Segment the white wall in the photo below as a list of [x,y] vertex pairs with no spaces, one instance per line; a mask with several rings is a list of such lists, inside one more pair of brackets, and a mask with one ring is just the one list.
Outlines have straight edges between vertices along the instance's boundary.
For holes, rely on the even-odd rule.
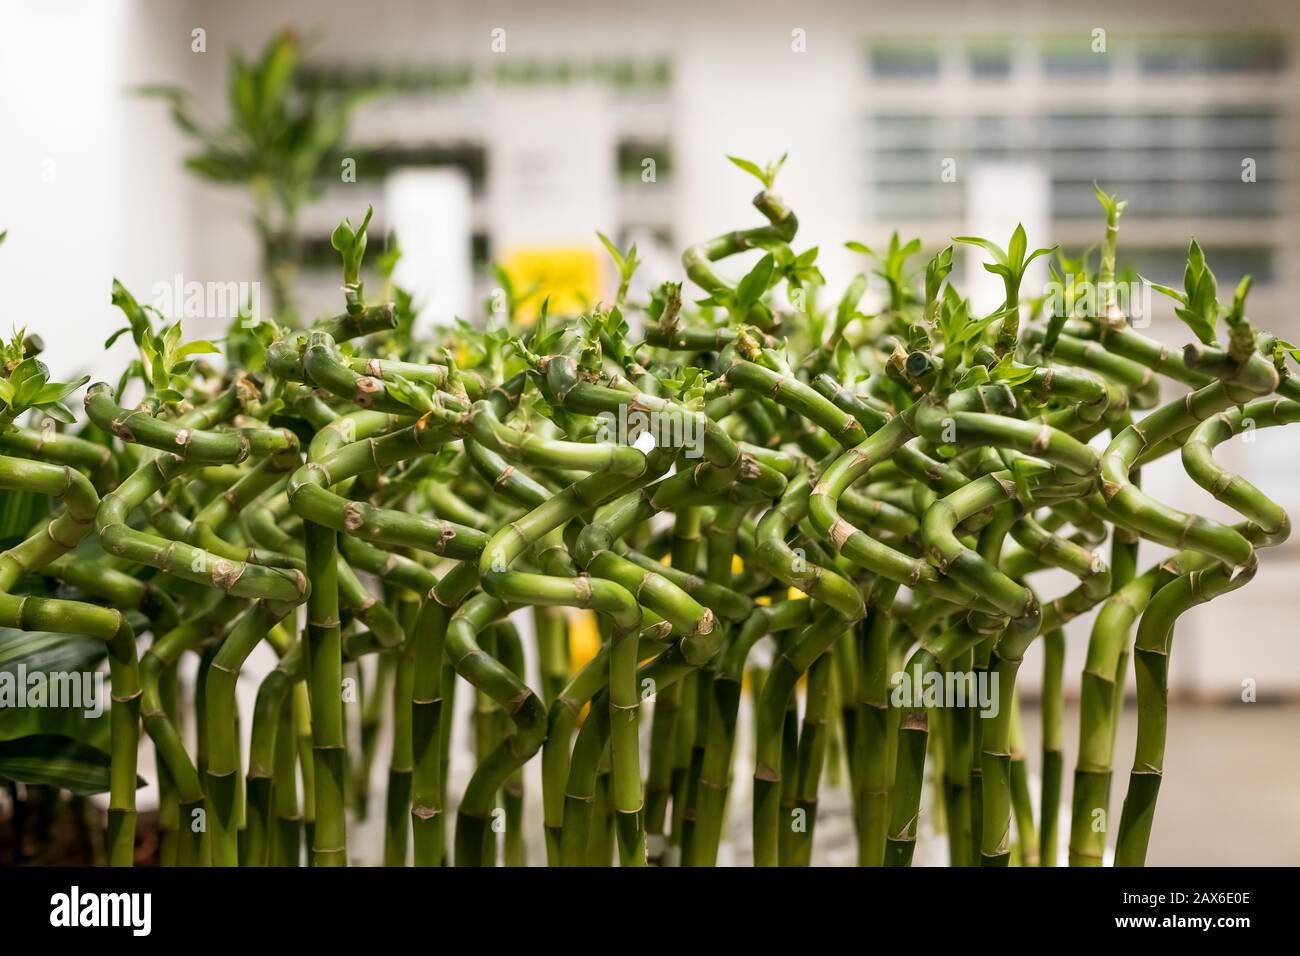
[[109,301],[113,276],[144,293],[160,278],[197,268],[192,231],[193,186],[177,166],[182,146],[161,106],[128,98],[126,89],[162,72],[181,72],[189,46],[186,5],[74,0],[55,4],[24,0],[5,0],[0,7],[0,223],[10,234],[0,252],[0,281],[8,304],[1,322],[27,325],[47,339],[47,361],[58,378],[86,371],[98,377],[118,371],[132,352],[127,340],[106,357],[101,346],[111,331],[124,323]]

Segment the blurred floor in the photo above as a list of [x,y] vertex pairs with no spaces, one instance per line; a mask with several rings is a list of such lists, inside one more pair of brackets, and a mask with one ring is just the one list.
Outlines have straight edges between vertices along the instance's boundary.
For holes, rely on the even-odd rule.
[[[1300,704],[1188,704],[1171,707],[1164,773],[1148,854],[1148,864],[1172,866],[1226,866],[1231,865],[1296,866],[1300,859]],[[1132,760],[1137,715],[1135,707],[1125,709],[1118,736],[1111,812],[1116,826]],[[1065,714],[1066,793],[1068,797],[1078,740],[1078,707],[1070,705]],[[1037,709],[1026,708],[1023,722],[1032,773],[1037,777],[1040,717]]]
[[[1240,704],[1178,704],[1171,709],[1164,776],[1147,858],[1151,866],[1294,866],[1300,863],[1300,763],[1297,758],[1300,705]],[[820,865],[845,866],[854,864],[856,847],[846,795],[841,788],[829,792],[823,787],[816,833],[815,859]],[[1131,704],[1124,712],[1118,736],[1111,807],[1111,849],[1131,766],[1137,713]],[[1078,704],[1068,704],[1064,719],[1066,777],[1062,801],[1061,850],[1065,851],[1069,830],[1068,810],[1078,737]],[[1040,715],[1036,707],[1026,705],[1022,713],[1036,818],[1038,822]],[[933,833],[924,807],[914,865],[947,866],[946,835]],[[748,803],[731,820],[731,847],[725,847],[719,862],[750,865]],[[741,801],[749,800],[748,784],[741,776],[734,791]]]
[[[1300,702],[1288,704],[1176,704],[1171,708],[1164,777],[1148,854],[1152,866],[1300,866]],[[819,865],[852,866],[857,856],[845,785],[830,787],[823,783],[815,839],[815,860]],[[719,854],[720,865],[751,865],[750,800],[750,746],[740,746],[733,778],[727,834]],[[1117,827],[1132,760],[1137,714],[1132,704],[1124,712],[1118,736],[1111,806],[1112,835]],[[1065,773],[1061,828],[1062,852],[1068,840],[1068,810],[1078,738],[1078,703],[1069,703],[1064,714]],[[380,861],[383,841],[382,812],[377,812],[353,830],[353,864],[374,865]],[[535,761],[529,764],[526,789],[530,865],[545,864],[540,827],[540,784]],[[1027,701],[1022,713],[1036,822],[1039,818],[1040,713]],[[947,865],[946,836],[933,832],[927,807],[923,809],[915,865]],[[461,753],[453,761],[452,804],[467,782],[470,760]],[[737,740],[753,742],[749,708],[743,708]],[[374,784],[379,795],[386,785],[385,760],[376,760]]]

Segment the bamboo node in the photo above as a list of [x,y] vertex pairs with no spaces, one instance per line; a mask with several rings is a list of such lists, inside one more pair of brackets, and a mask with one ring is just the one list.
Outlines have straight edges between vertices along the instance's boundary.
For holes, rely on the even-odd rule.
[[228,592],[233,588],[245,571],[247,566],[241,562],[235,562],[225,559],[219,559],[212,565],[211,576],[214,585],[219,589]]
[[356,531],[362,527],[364,523],[363,507],[361,502],[350,500],[343,506],[343,521],[345,529],[350,532]]
[[924,710],[912,710],[905,713],[900,723],[900,730],[923,731],[928,732],[928,718]]
[[1031,449],[1036,453],[1041,453],[1049,449],[1053,430],[1045,421],[1031,445]]
[[918,559],[910,564],[908,575],[910,584],[914,585],[920,581],[927,566],[924,560]]
[[692,630],[692,636],[702,636],[707,635],[713,632],[715,625],[715,619],[713,611],[709,608],[705,608],[704,613],[697,621]]

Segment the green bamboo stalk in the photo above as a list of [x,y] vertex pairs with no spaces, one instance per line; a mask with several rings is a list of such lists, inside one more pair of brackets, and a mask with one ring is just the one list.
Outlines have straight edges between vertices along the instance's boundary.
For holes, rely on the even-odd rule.
[[444,680],[443,651],[448,622],[452,612],[478,583],[478,572],[472,565],[462,564],[450,571],[428,594],[416,622],[412,640],[414,655],[414,682],[412,690],[412,735],[413,765],[411,813],[415,866],[441,866],[444,854],[443,795],[446,728],[450,726],[450,702],[445,699],[445,690],[455,682]]
[[[798,782],[795,770],[798,758],[799,720],[797,694],[792,694],[787,701],[781,732],[781,764],[787,771],[780,780],[778,811],[779,831],[777,843],[777,866],[794,866],[796,849],[796,793]],[[788,647],[788,639],[782,643]]]
[[798,743],[796,796],[795,809],[802,814],[802,829],[790,825],[794,840],[792,863],[798,866],[807,866],[811,864],[817,812],[819,783],[824,769],[829,722],[828,716],[831,693],[831,652],[826,652],[809,668],[803,724]]
[[746,661],[753,646],[766,636],[805,625],[809,622],[810,602],[783,600],[768,607],[758,606],[726,648],[712,684],[708,735],[701,769],[695,864],[709,866],[715,865],[722,834],[735,749],[735,737]]
[[1011,741],[1010,764],[1011,798],[1016,827],[1016,841],[1013,852],[1018,866],[1040,866],[1038,835],[1034,825],[1033,814],[1020,720],[1019,697],[1013,699],[1013,707],[1011,715]]
[[1063,765],[1062,740],[1062,718],[1064,706],[1063,678],[1065,655],[1065,634],[1058,628],[1044,634],[1044,664],[1042,686],[1042,711],[1041,780],[1040,801],[1041,829],[1039,837],[1040,866],[1057,866],[1059,823]]
[[889,612],[897,590],[895,582],[884,582],[875,590],[872,610],[861,632],[861,653],[863,664],[860,674],[859,709],[862,720],[863,777],[862,788],[855,801],[856,814],[860,819],[859,866],[883,866],[889,822],[888,811],[892,762],[889,752],[889,741],[895,738],[890,723],[889,682],[889,645],[893,635],[894,621]]
[[339,615],[336,531],[309,522],[304,525],[304,543],[308,572],[312,587],[307,603],[306,653],[311,706],[311,751],[314,776],[314,820],[312,858],[314,866],[342,866],[347,862],[346,829],[343,783],[346,744],[342,703],[342,645]]
[[1168,657],[1177,618],[1191,608],[1243,586],[1253,577],[1255,568],[1233,569],[1217,566],[1203,571],[1189,571],[1160,590],[1151,600],[1139,624],[1133,657],[1138,689],[1138,730],[1133,768],[1118,830],[1115,861],[1117,866],[1144,866],[1156,801],[1163,773],[1163,759],[1167,727]]
[[698,690],[698,671],[693,670],[682,677],[681,703],[672,744],[672,757],[670,783],[672,804],[668,833],[668,843],[675,851],[674,856],[677,863],[681,863],[685,831],[685,816],[689,800],[690,770],[691,758],[696,736],[700,698]]
[[[528,851],[524,815],[525,784],[522,767],[514,772],[502,787],[505,834],[503,849],[503,861],[505,866],[522,867],[527,865]],[[519,633],[508,620],[497,627],[497,644],[498,654],[504,664],[522,681],[526,672],[523,648]],[[507,718],[502,713],[499,720],[498,735],[503,737],[508,733]]]
[[[294,723],[297,736],[295,744],[302,783],[302,835],[307,865],[312,866],[316,865],[312,849],[314,845],[316,811],[315,765],[312,748],[310,693],[305,679],[294,686]],[[306,666],[306,658],[304,649],[304,669]]]
[[298,866],[301,861],[302,817],[297,796],[297,767],[295,747],[297,732],[295,727],[294,702],[291,696],[286,696],[281,707],[274,754],[274,782],[273,786],[274,822],[267,865],[280,866]]
[[[413,639],[407,646],[395,652],[395,672],[391,698],[393,736],[385,804],[384,866],[406,866],[410,841],[414,756],[414,732],[413,727],[415,668],[415,648]],[[411,620],[412,636],[415,622]]]
[[[688,248],[682,257],[682,263],[689,278],[708,293],[716,294],[721,290],[730,291],[730,287],[709,264],[757,246],[769,240],[790,242],[798,228],[797,217],[774,193],[765,190],[754,197],[753,204],[769,221],[770,225],[726,233],[706,242]],[[749,321],[764,331],[772,331],[776,326],[777,319],[763,302],[756,302],[749,313]],[[667,313],[669,322],[676,315]],[[676,331],[671,324],[665,331]]]
[[293,607],[257,602],[245,613],[225,637],[207,672],[204,699],[206,721],[208,729],[208,759],[205,775],[205,786],[209,845],[213,866],[235,866],[239,864],[236,791],[242,783],[240,777],[241,763],[237,733],[235,690],[242,664],[269,631],[291,611]]

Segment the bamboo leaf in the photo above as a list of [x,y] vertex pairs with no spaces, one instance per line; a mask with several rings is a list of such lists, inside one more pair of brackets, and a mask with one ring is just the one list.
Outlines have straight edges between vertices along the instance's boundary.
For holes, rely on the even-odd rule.
[[61,402],[52,402],[34,406],[39,409],[50,417],[64,424],[74,424],[76,419],[73,413],[66,405]]
[[602,232],[596,230],[596,235],[614,261],[617,269],[621,276],[625,269],[625,261],[623,256],[612,241]]
[[1139,276],[1140,281],[1144,282],[1154,290],[1186,306],[1187,298],[1185,294],[1168,286],[1162,285],[1151,281]]
[[773,185],[776,177],[788,159],[788,151],[783,153],[781,157],[773,163],[767,165],[765,172],[765,185],[770,189]]
[[112,293],[111,300],[113,305],[121,310],[127,317],[135,343],[139,346],[152,334],[152,326],[146,312],[128,290],[115,278],[112,283]]
[[268,119],[275,112],[288,91],[297,63],[297,52],[295,46],[282,35],[274,37],[269,43],[260,71],[261,89],[261,110],[263,120]]
[[1041,247],[1032,251],[1024,261],[1022,271],[1028,267],[1035,259],[1045,255],[1049,255],[1057,250],[1058,246]]
[[1001,247],[989,240],[980,237],[968,236],[953,237],[954,241],[982,248],[994,257],[995,262],[1004,267],[1007,263],[1008,256]]
[[413,382],[400,375],[385,376],[385,385],[390,396],[407,406],[422,414],[431,411],[435,408],[433,401],[426,392]]
[[1027,238],[1022,224],[1018,223],[1012,235],[1006,254],[1007,264],[1015,270],[1019,270],[1023,262],[1027,246]]
[[990,372],[990,377],[995,381],[1003,382],[1011,386],[1021,384],[1032,378],[1036,370],[1035,366],[1026,366],[1016,363],[1010,354],[1006,354]]
[[162,340],[162,353],[164,366],[169,372],[176,360],[176,350],[180,343],[182,331],[180,322],[178,321],[164,329]]
[[14,370],[9,377],[9,381],[14,391],[14,399],[16,403],[25,406],[31,404],[36,395],[46,383],[48,376],[48,368],[36,358],[29,358],[22,361]]
[[925,279],[926,304],[937,302],[940,288],[952,271],[953,248],[950,244],[933,257],[927,265]]
[[1095,195],[1105,211],[1108,223],[1113,226],[1117,221],[1129,202],[1125,200],[1119,200],[1117,195],[1106,194],[1095,180],[1093,184]]
[[736,291],[735,308],[743,317],[768,289],[774,270],[774,257],[769,253],[761,258],[751,271],[738,284]]
[[1242,323],[1245,317],[1245,301],[1253,282],[1252,276],[1246,274],[1239,282],[1234,294],[1233,304],[1227,316],[1228,325],[1234,327]]
[[1192,308],[1176,308],[1175,313],[1192,331],[1201,342],[1212,345],[1216,343],[1216,336],[1213,323],[1208,321],[1202,313]]
[[219,354],[220,350],[216,345],[209,341],[205,340],[195,340],[183,345],[176,351],[175,358],[179,361],[187,358],[192,355],[215,353]]
[[207,152],[191,155],[184,160],[185,167],[206,179],[222,183],[242,183],[251,178],[252,171],[242,158],[219,151],[213,150]]
[[765,171],[753,162],[739,157],[728,155],[727,157],[734,165],[748,173],[766,185],[765,180]]
[[331,234],[330,240],[332,248],[341,253],[345,254],[350,251],[355,238],[355,232],[350,223],[349,219],[345,217],[335,228]]
[[32,404],[38,406],[54,402],[60,402],[73,392],[84,385],[90,380],[90,376],[86,375],[72,383],[47,383],[38,391]]

